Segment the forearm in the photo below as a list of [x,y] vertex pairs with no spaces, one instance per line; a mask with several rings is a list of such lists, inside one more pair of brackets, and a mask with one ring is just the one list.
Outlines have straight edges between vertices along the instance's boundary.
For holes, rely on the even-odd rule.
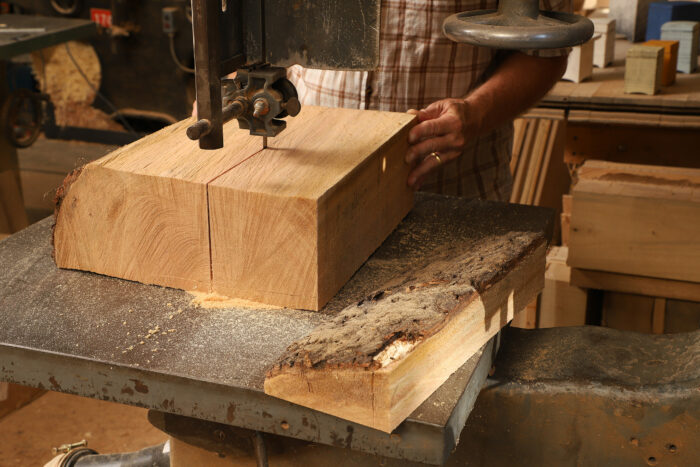
[[539,101],[561,77],[565,71],[567,61],[566,57],[549,58],[539,58],[516,52],[508,56],[489,79],[465,98],[469,115],[466,120],[473,126],[473,133],[480,134],[488,133],[513,119]]

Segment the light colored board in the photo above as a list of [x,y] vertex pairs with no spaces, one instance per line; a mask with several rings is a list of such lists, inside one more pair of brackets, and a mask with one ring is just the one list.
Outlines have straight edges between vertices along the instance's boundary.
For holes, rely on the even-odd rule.
[[[520,310],[533,300],[543,287],[546,246],[544,242],[533,243],[535,236],[523,243],[517,239],[517,252],[508,253],[510,240],[500,236],[490,248],[474,245],[474,251],[465,251],[457,261],[457,270],[447,263],[431,266],[412,280],[396,280],[396,286],[382,291],[378,300],[366,300],[357,305],[351,305],[332,320],[316,329],[308,336],[293,345],[267,375],[264,388],[267,394],[390,433],[402,421]],[[484,261],[495,261],[493,267],[472,269],[469,265],[480,262],[476,254]],[[506,236],[522,238],[523,233],[510,232]],[[488,279],[471,277],[475,274],[487,274]],[[465,283],[479,284],[478,291]],[[513,253],[521,259],[513,261]]]
[[665,298],[700,302],[700,284],[693,282],[686,282],[607,272],[573,268],[571,274],[571,284],[583,288],[603,290]]
[[569,171],[564,161],[567,125],[566,120],[562,118],[553,121],[550,135],[535,193],[534,204],[538,206],[548,207],[560,212],[561,206],[560,201],[562,195],[569,191],[571,180]]
[[569,250],[565,247],[552,247],[547,256],[547,261],[545,273],[545,285],[539,301],[540,305],[539,309],[538,328],[585,325],[586,319],[587,295],[586,291],[570,284],[571,268],[566,265],[566,258]]
[[697,240],[700,236],[700,169],[649,166],[593,161],[587,161],[578,172],[578,180],[572,189],[573,201],[568,263],[571,267],[700,283],[700,251]]
[[410,115],[341,109],[307,108],[301,119],[290,121],[287,131],[270,143],[270,147],[209,184],[213,286],[217,292],[270,304],[318,310],[333,296],[389,234],[412,207],[413,195],[406,183],[409,168],[404,162],[407,146],[407,131],[412,120]]
[[[69,178],[63,186],[54,234],[55,256],[58,267],[85,270],[131,280],[189,290],[214,291],[275,305],[319,309],[380,243],[412,205],[412,193],[405,184],[407,169],[398,154],[407,148],[406,134],[415,117],[405,114],[305,107],[280,136],[270,140],[270,149],[262,151],[262,141],[231,122],[224,126],[225,148],[211,151],[202,150],[184,134],[192,119],[177,123],[89,164]],[[356,226],[336,220],[345,218],[355,220]],[[226,280],[237,280],[236,286]]]
[[550,134],[550,130],[552,125],[552,121],[548,119],[543,119],[538,122],[537,134],[533,145],[532,154],[529,159],[529,165],[525,167],[526,173],[523,189],[520,199],[520,204],[531,204],[534,198],[535,186],[541,169],[545,151]]
[[527,172],[526,167],[529,167],[530,160],[532,156],[532,152],[533,142],[536,136],[538,126],[537,122],[530,122],[528,125],[523,145],[518,157],[518,161],[515,174],[514,172],[514,179],[510,202],[519,203],[520,201]]

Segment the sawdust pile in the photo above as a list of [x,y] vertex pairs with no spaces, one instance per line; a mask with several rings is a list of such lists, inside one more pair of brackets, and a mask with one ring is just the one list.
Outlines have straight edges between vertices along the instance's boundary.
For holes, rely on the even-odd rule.
[[98,56],[91,45],[71,40],[67,45],[73,58],[85,75],[84,78],[71,59],[64,44],[44,49],[31,53],[33,74],[39,83],[41,90],[50,96],[55,108],[56,125],[119,131],[123,131],[122,126],[115,122],[105,113],[91,106],[94,101],[101,82],[101,68]]
[[194,297],[191,302],[191,305],[206,309],[244,308],[253,309],[281,309],[281,307],[274,306],[248,300],[228,297],[212,293],[193,291],[187,292]]

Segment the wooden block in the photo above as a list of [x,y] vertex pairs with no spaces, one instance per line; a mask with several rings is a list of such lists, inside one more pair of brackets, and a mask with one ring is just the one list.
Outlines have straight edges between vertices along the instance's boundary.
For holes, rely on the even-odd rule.
[[664,325],[664,333],[669,333],[692,332],[700,329],[700,301],[690,301],[672,300],[668,299],[666,303]]
[[403,114],[384,114],[330,109],[310,108],[302,121],[307,124],[300,128],[295,127],[274,142],[274,147],[244,162],[234,170],[224,174],[209,184],[209,201],[211,224],[213,289],[221,293],[262,302],[299,308],[320,309],[342,286],[382,242],[412,207],[413,196],[406,185],[407,169],[404,159],[407,147],[407,132],[411,118]]
[[184,135],[190,119],[171,126],[89,164],[69,178],[60,192],[54,236],[55,256],[58,267],[85,270],[131,280],[189,290],[211,291],[274,305],[319,310],[387,236],[412,206],[413,193],[405,185],[408,168],[403,162],[407,145],[407,133],[415,117],[398,113],[305,107],[300,115],[289,121],[287,130],[270,141],[270,148],[261,151],[261,139],[239,129],[236,122],[225,125],[225,148],[206,152]]
[[661,86],[670,86],[676,81],[676,71],[678,60],[678,55],[679,41],[649,40],[641,45],[650,46],[659,46],[664,48],[663,66],[662,71]]
[[449,249],[450,260],[392,280],[392,285],[381,289],[358,304],[350,305],[333,318],[290,346],[275,366],[268,372],[265,382],[266,394],[389,433],[410,414],[456,370],[521,310],[533,300],[543,287],[546,244],[542,236],[526,232],[505,231],[494,236],[482,233],[471,246],[456,245]]
[[568,57],[567,68],[561,79],[578,83],[588,79],[592,76],[593,69],[594,43],[599,41],[601,35],[596,35],[594,38],[583,44],[573,47],[571,52]]
[[660,90],[663,68],[663,63],[664,47],[637,45],[632,47],[628,50],[625,65],[624,88],[624,92],[628,94],[637,93],[652,95],[656,94]]
[[592,18],[594,25],[594,34],[600,35],[600,38],[594,42],[593,65],[600,68],[605,68],[613,62],[615,51],[615,35],[616,21],[611,18]]
[[616,329],[644,333],[652,333],[652,323],[654,311],[655,299],[651,297],[613,292],[605,292],[603,299],[603,325],[609,327]]
[[666,298],[654,298],[654,306],[652,316],[652,333],[657,334],[663,334],[664,332],[665,315],[666,303]]
[[533,329],[537,328],[537,320],[538,298],[536,297],[524,309],[517,313],[515,315],[511,323],[512,328],[513,327],[525,329]]
[[616,28],[617,32],[625,35],[627,39],[633,42],[638,42],[645,39],[646,28],[648,16],[649,6],[651,3],[659,0],[615,0],[610,3],[610,9],[609,16],[616,20]]
[[625,164],[588,160],[578,171],[578,179],[572,190],[573,200],[568,262],[571,267],[699,283],[700,279],[700,249],[698,243],[700,230],[700,169],[693,169]]
[[693,21],[672,21],[663,25],[661,31],[661,40],[674,40],[679,42],[677,71],[684,73],[692,73],[697,69],[698,59],[698,50],[700,38],[700,23]]
[[547,260],[545,274],[545,286],[540,298],[540,302],[538,322],[538,328],[585,325],[586,319],[587,295],[586,291],[570,284],[571,268],[565,263],[568,255],[568,247],[552,247],[547,255]]
[[574,268],[571,272],[570,284],[583,288],[611,291],[671,299],[686,300],[700,302],[700,284],[693,282],[678,281],[640,276]]

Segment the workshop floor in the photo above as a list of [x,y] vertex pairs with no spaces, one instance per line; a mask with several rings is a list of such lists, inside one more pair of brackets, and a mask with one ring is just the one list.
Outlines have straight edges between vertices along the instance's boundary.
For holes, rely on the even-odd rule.
[[87,440],[89,447],[101,453],[128,452],[164,442],[168,438],[164,433],[151,426],[146,417],[147,410],[113,403],[53,392],[48,392],[28,405],[0,419],[0,467],[40,467],[53,458],[51,448],[64,444]]

